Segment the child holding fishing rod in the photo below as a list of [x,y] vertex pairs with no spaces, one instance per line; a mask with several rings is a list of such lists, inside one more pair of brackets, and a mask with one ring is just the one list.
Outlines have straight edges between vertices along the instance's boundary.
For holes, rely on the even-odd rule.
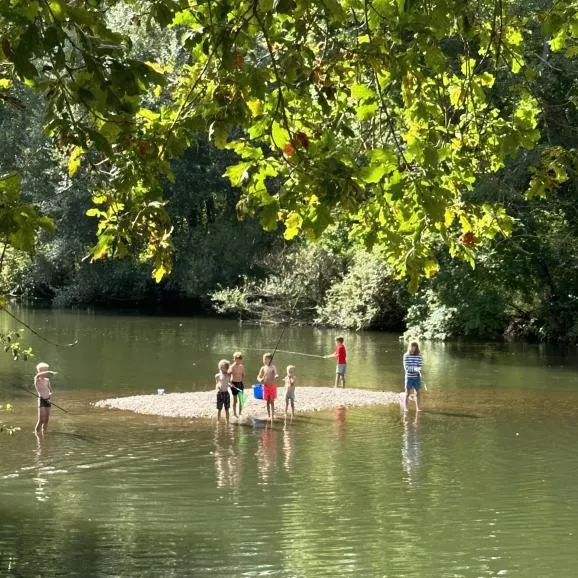
[[49,370],[49,365],[44,362],[39,362],[36,367],[36,374],[34,380],[34,385],[37,393],[38,401],[38,420],[35,429],[36,433],[46,433],[48,425],[50,414],[51,403],[53,392],[48,376],[58,374],[56,372]]
[[267,404],[267,411],[268,417],[272,422],[274,419],[275,401],[277,397],[277,392],[276,379],[279,377],[275,366],[271,364],[273,355],[267,352],[263,357],[263,366],[261,367],[257,377],[257,381],[263,384],[263,397]]
[[346,349],[344,343],[344,339],[341,335],[335,338],[336,348],[334,353],[325,356],[325,358],[336,358],[336,374],[334,387],[337,388],[341,382],[342,388],[345,388],[345,377],[347,364],[346,357]]

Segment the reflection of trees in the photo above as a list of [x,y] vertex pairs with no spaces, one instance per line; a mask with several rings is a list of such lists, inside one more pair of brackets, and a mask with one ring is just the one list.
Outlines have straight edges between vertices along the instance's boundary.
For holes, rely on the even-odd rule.
[[[235,427],[216,430],[199,425],[178,444],[161,436],[151,441],[153,430],[130,429],[130,439],[105,434],[103,443],[48,435],[40,456],[32,435],[24,453],[29,475],[1,482],[0,499],[0,576],[11,562],[14,576],[107,576],[191,576],[214,573],[218,575],[250,573],[257,561],[274,573],[290,576],[343,575],[361,576],[416,575],[421,563],[427,569],[422,576],[447,576],[460,560],[470,565],[472,575],[497,574],[499,559],[527,570],[519,545],[541,543],[545,529],[556,529],[560,514],[574,512],[561,493],[575,468],[562,463],[568,452],[552,447],[552,425],[538,420],[516,438],[513,424],[493,417],[478,420],[423,413],[415,430],[412,411],[405,431],[395,411],[347,410],[347,427],[339,426],[339,411],[299,420],[286,430]],[[35,498],[33,478],[41,466],[49,483],[49,500],[40,504]],[[219,451],[224,474],[219,474],[211,449]],[[408,456],[409,470],[399,457]],[[69,473],[47,475],[58,469]],[[445,556],[434,558],[432,552],[442,552]]]

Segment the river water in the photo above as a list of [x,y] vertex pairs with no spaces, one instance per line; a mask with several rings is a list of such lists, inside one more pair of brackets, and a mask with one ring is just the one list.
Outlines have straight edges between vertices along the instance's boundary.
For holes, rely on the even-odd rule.
[[[13,403],[13,413],[0,412],[0,418],[23,428],[12,437],[0,433],[0,576],[151,576],[407,577],[575,576],[578,503],[573,497],[578,477],[576,352],[561,354],[534,346],[496,344],[424,345],[427,391],[422,414],[402,419],[398,407],[339,409],[296,418],[292,424],[248,427],[141,416],[92,408],[91,402],[105,397],[143,393],[201,390],[211,388],[218,361],[240,348],[245,354],[248,375],[256,375],[263,349],[272,349],[280,336],[279,328],[260,328],[219,320],[20,310],[19,315],[46,337],[64,343],[80,339],[74,348],[56,348],[28,335],[37,355],[33,361],[13,363],[7,356],[0,357],[0,401]],[[381,333],[346,334],[349,386],[365,389],[400,390],[403,346],[394,335]],[[332,352],[334,331],[292,327],[284,333],[275,359],[279,368],[293,362],[301,385],[330,385],[335,362],[310,356]],[[58,402],[69,414],[53,410],[49,434],[39,441],[32,432],[36,410],[34,398],[18,388],[32,383],[34,364],[42,359],[61,372],[54,381]]]

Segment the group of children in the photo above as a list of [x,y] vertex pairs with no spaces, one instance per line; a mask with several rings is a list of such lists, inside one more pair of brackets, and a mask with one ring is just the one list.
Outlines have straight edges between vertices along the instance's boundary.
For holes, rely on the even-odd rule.
[[[221,360],[218,365],[219,372],[215,376],[217,399],[218,420],[220,420],[222,410],[225,409],[226,420],[229,421],[229,411],[231,403],[231,391],[233,398],[233,415],[240,418],[244,401],[244,386],[245,372],[242,353],[237,351],[233,356],[233,365],[226,360]],[[407,412],[410,399],[414,399],[416,411],[419,411],[420,393],[422,383],[421,376],[423,360],[417,341],[411,341],[402,359],[405,373],[405,388],[401,398],[403,409]],[[48,376],[57,374],[57,372],[51,371],[47,363],[42,362],[37,365],[34,383],[38,398],[38,419],[35,429],[36,433],[43,433],[47,431],[53,392]],[[263,397],[266,402],[268,417],[273,420],[277,393],[276,381],[279,376],[276,368],[272,363],[273,356],[269,353],[263,355],[263,365],[258,372],[257,381],[263,385]],[[336,350],[324,358],[336,358],[336,370],[335,387],[345,387],[345,377],[347,364],[344,340],[341,336],[336,338]],[[284,379],[285,389],[285,414],[291,405],[292,416],[295,411],[295,396],[296,380],[295,365],[288,365]]]
[[[244,386],[245,370],[243,364],[243,357],[241,352],[235,352],[233,356],[234,361],[232,365],[226,360],[221,360],[218,365],[219,372],[215,376],[217,396],[217,419],[220,420],[222,409],[225,409],[226,420],[229,421],[229,411],[231,402],[229,388],[233,397],[233,413],[235,417],[240,417],[244,401]],[[272,420],[274,416],[275,402],[277,398],[277,390],[276,381],[279,376],[276,368],[272,363],[272,356],[269,352],[263,356],[263,365],[260,369],[257,378],[258,382],[263,385],[263,398],[266,402],[268,417]],[[295,411],[295,389],[296,383],[295,366],[289,365],[286,369],[286,375],[284,379],[285,387],[285,412],[286,414],[290,403],[293,416]],[[239,407],[239,413],[237,413],[237,403]]]
[[[234,417],[240,417],[244,398],[244,387],[243,382],[245,375],[242,352],[235,352],[233,356],[234,361],[232,365],[226,360],[221,360],[218,365],[218,372],[215,376],[217,399],[217,419],[221,420],[221,413],[224,408],[226,419],[229,422],[229,411],[231,402],[229,388],[233,396],[233,411]],[[279,377],[276,367],[272,363],[273,354],[267,353],[263,355],[263,364],[258,373],[257,380],[263,387],[263,398],[266,402],[268,419],[273,420],[277,395],[276,381]],[[334,357],[336,361],[336,370],[335,387],[341,386],[345,388],[346,358],[346,350],[343,337],[339,336],[336,340],[336,348],[334,352],[323,357],[328,358]],[[293,417],[295,412],[295,397],[296,377],[294,364],[286,367],[286,374],[284,378],[285,390],[285,414],[287,414],[290,404]],[[239,399],[239,412],[237,415],[237,403]]]

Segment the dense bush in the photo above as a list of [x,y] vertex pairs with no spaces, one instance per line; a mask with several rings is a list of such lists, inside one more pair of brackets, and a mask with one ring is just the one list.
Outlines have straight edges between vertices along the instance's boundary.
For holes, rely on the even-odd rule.
[[335,280],[325,295],[322,304],[318,307],[316,323],[324,325],[356,330],[372,328],[398,330],[403,326],[404,309],[402,299],[404,293],[401,283],[393,279],[384,263],[374,255],[364,252],[359,252],[354,254],[350,264],[343,278]]

